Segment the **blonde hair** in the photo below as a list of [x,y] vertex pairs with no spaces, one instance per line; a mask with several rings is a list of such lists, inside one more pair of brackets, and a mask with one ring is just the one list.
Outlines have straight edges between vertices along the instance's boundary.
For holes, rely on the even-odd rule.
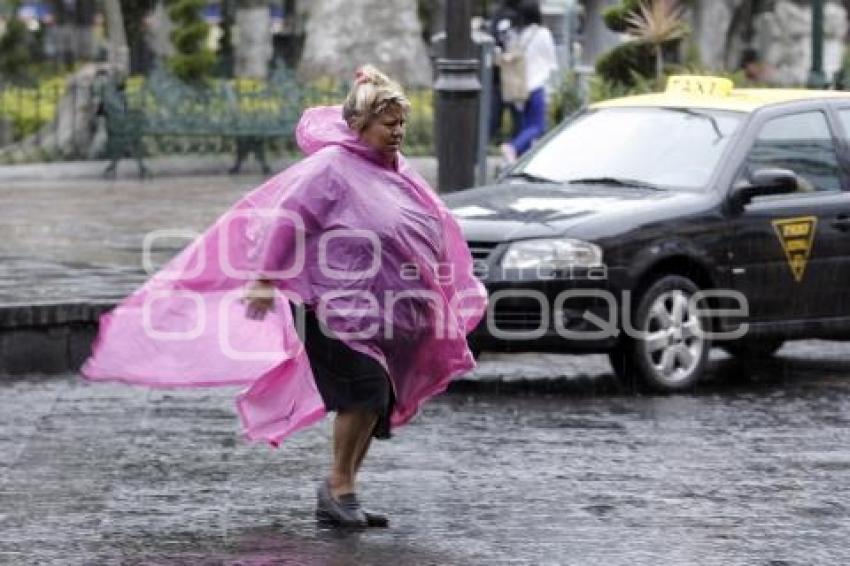
[[397,106],[405,113],[409,112],[410,104],[399,84],[389,78],[371,65],[365,65],[356,72],[354,83],[343,104],[343,117],[352,129],[361,132],[369,125],[372,119],[384,112],[389,106]]

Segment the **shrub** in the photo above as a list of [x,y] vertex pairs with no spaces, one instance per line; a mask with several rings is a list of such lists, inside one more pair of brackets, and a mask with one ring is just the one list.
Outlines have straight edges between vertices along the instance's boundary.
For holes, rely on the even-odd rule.
[[589,97],[591,103],[610,99],[649,93],[657,92],[663,89],[666,78],[661,81],[654,79],[648,79],[636,73],[632,76],[630,84],[608,80],[601,76],[595,76],[591,78]]
[[664,61],[676,55],[682,38],[688,34],[689,30],[682,20],[681,4],[674,0],[623,0],[618,4],[610,7],[604,11],[603,18],[607,27],[618,33],[630,33],[635,39],[617,47],[602,55],[597,61],[596,70],[606,81],[619,83],[627,87],[637,86],[634,80],[635,76],[661,78],[664,72]]
[[411,104],[411,112],[406,135],[406,153],[414,155],[431,154],[434,150],[434,139],[433,128],[434,122],[433,91],[429,89],[411,89],[406,93]]
[[596,73],[607,81],[630,87],[635,85],[634,79],[635,75],[642,77],[650,77],[654,75],[655,69],[655,60],[651,46],[637,42],[629,42],[615,48],[600,55],[596,63]]
[[190,82],[199,82],[210,76],[216,61],[215,56],[205,45],[209,31],[209,27],[201,17],[201,11],[206,4],[205,0],[170,0],[168,13],[175,25],[171,35],[176,51],[175,55],[170,58],[169,65],[173,73],[183,80]]
[[[597,102],[614,98],[659,92],[665,89],[669,75],[665,75],[661,79],[647,78],[634,73],[629,84],[618,82],[610,81],[598,75],[593,77],[590,84],[590,102]],[[718,77],[730,79],[736,85],[745,85],[746,81],[743,71],[727,72],[719,72],[698,66],[672,66],[669,70],[671,74],[681,74]]]
[[577,75],[573,72],[568,72],[564,77],[556,91],[552,94],[550,108],[550,123],[555,124],[559,123],[564,119],[580,109],[584,102],[584,98],[581,93]]
[[636,12],[639,8],[641,0],[623,0],[617,5],[613,5],[604,9],[602,14],[603,20],[606,26],[613,31],[619,33],[625,33],[628,28],[628,16]]
[[31,35],[25,24],[18,17],[13,17],[7,23],[5,32],[0,37],[0,79],[16,81],[24,77],[28,66],[31,61],[31,54],[29,46],[31,42]]
[[19,140],[35,133],[54,118],[58,104],[65,92],[66,84],[64,76],[43,81],[34,87],[24,87],[10,86],[0,90],[0,118],[11,123],[13,139]]

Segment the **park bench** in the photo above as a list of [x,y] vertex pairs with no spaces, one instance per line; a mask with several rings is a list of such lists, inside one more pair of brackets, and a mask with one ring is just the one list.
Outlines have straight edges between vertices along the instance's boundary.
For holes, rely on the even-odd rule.
[[156,69],[138,90],[132,90],[113,82],[106,82],[102,87],[101,106],[106,119],[106,155],[111,160],[103,174],[115,176],[118,162],[127,155],[136,159],[141,178],[150,174],[144,162],[145,148],[144,137],[155,138],[164,152],[171,154],[183,151],[196,152],[225,145],[232,140],[236,153],[236,159],[230,173],[238,172],[245,157],[252,152],[267,175],[270,170],[265,155],[266,143],[270,140],[289,139],[304,106],[306,92],[287,69],[279,67],[265,83],[252,88],[239,88],[231,81],[218,81],[210,85],[200,87],[187,84],[160,68]]

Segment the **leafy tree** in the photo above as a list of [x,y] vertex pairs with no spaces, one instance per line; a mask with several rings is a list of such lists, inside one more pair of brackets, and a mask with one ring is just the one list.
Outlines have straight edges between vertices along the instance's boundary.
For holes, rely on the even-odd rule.
[[0,38],[0,78],[11,80],[19,80],[25,77],[27,67],[31,62],[31,53],[29,47],[31,42],[30,32],[24,23],[17,16],[20,1],[13,1],[11,5],[11,11],[10,18],[7,23],[5,32]]

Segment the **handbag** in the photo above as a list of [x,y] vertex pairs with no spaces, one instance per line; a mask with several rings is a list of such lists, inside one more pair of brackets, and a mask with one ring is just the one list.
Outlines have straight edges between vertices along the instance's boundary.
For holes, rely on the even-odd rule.
[[516,103],[524,103],[529,97],[529,91],[526,76],[526,69],[527,61],[525,51],[538,30],[534,31],[523,45],[517,42],[515,46],[502,53],[499,59],[502,99],[507,102]]

